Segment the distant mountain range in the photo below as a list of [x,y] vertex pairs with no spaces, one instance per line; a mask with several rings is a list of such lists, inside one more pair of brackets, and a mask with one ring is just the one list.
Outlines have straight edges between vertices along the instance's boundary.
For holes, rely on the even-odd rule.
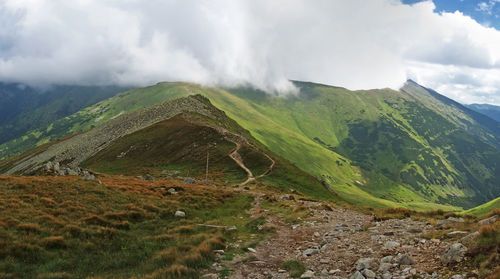
[[0,83],[0,144],[23,135],[27,132],[48,125],[56,120],[72,114],[86,107],[113,96],[128,89],[126,87],[112,86],[53,86],[43,89],[38,88],[16,83]]
[[[145,171],[159,173],[165,169],[178,169],[186,173],[202,174],[205,151],[199,147],[216,141],[220,149],[214,153],[217,169],[229,180],[239,181],[245,175],[235,170],[233,163],[221,158],[232,148],[224,148],[228,143],[220,138],[225,133],[196,134],[197,129],[203,130],[210,127],[217,131],[230,130],[225,123],[231,122],[235,134],[240,134],[256,148],[247,150],[246,162],[255,162],[250,169],[264,171],[269,162],[262,154],[268,154],[278,162],[274,174],[264,178],[282,186],[287,185],[302,186],[305,192],[336,196],[353,204],[377,207],[408,207],[416,209],[442,208],[447,209],[470,208],[489,201],[500,196],[500,123],[416,83],[410,80],[399,90],[383,89],[352,91],[343,88],[306,82],[293,81],[300,94],[280,97],[250,88],[211,88],[189,83],[168,82],[124,92],[84,108],[70,115],[23,128],[28,131],[0,144],[0,159],[27,151],[29,152],[0,162],[0,171],[8,173],[28,173],[41,169],[46,162],[56,160],[71,167],[85,167],[95,171],[110,173],[138,174]],[[205,114],[194,116],[192,106],[176,106],[192,95],[205,96],[213,110],[219,110],[226,116],[213,118]],[[157,114],[165,106],[170,107],[160,116],[144,120]],[[88,146],[82,142],[84,138],[99,144]],[[179,146],[167,135],[178,135]],[[52,141],[71,135],[76,135],[57,142]],[[168,151],[165,146],[175,147],[175,152]],[[320,183],[334,192],[325,192]],[[143,146],[146,142],[153,152]],[[200,127],[193,130],[193,125]]]
[[475,111],[483,114],[495,120],[500,122],[500,106],[498,106],[487,104],[472,104],[468,105],[465,105],[469,108]]

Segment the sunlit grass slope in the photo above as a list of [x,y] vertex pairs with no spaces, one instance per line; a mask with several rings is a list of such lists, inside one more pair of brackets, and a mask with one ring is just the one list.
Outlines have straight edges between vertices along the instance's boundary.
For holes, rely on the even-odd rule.
[[[26,137],[37,137],[39,144],[98,125],[121,113],[125,113],[159,101],[194,94],[206,95],[215,106],[224,111],[270,150],[287,159],[300,168],[326,182],[343,198],[357,204],[377,207],[394,206],[406,206],[418,209],[437,208],[437,203],[470,207],[498,196],[500,154],[496,148],[459,125],[446,114],[436,112],[437,108],[428,106],[405,93],[388,89],[360,91],[352,91],[342,88],[310,83],[296,82],[296,86],[300,88],[300,94],[283,97],[277,97],[252,89],[225,89],[209,88],[187,83],[161,83],[154,86],[128,91],[79,112],[53,124],[50,131],[44,130],[35,131]],[[4,152],[9,145],[18,146],[24,142],[21,138],[0,147],[0,152]],[[488,129],[480,128],[484,133]]]
[[495,209],[500,209],[500,197],[486,203],[470,209],[466,211],[465,212],[465,213],[469,213],[477,216],[481,216]]

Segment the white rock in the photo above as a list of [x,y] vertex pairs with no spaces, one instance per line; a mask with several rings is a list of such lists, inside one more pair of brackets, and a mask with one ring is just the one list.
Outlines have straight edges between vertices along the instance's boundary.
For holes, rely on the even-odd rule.
[[184,218],[186,215],[186,213],[182,211],[176,211],[174,215],[175,217]]

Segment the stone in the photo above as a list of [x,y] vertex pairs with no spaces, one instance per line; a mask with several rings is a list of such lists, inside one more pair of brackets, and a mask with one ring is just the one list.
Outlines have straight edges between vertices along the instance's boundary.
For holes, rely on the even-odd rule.
[[323,264],[328,264],[330,261],[327,259],[320,259],[320,263]]
[[400,247],[400,243],[395,241],[387,241],[384,245],[384,249],[394,249],[398,247]]
[[393,259],[393,256],[389,256],[391,255],[383,257],[380,261],[382,263],[391,263]]
[[83,173],[84,173],[82,178],[83,180],[87,180],[96,181],[97,180],[95,176],[94,175],[89,173],[88,171],[84,171]]
[[366,279],[362,274],[360,271],[356,271],[350,278],[351,279]]
[[320,236],[319,232],[314,232],[313,236],[317,237],[321,237]]
[[458,235],[463,235],[469,233],[465,231],[452,231],[454,232],[447,233],[447,237],[454,237]]
[[56,162],[54,163],[52,169],[53,167],[54,172],[56,172],[60,171],[60,166],[59,162]]
[[393,278],[391,274],[389,273],[385,273],[382,275],[382,279],[392,279]]
[[413,265],[414,263],[414,261],[410,254],[406,253],[404,254],[398,254],[398,256],[396,258],[396,262],[400,265]]
[[168,192],[173,195],[177,195],[179,193],[174,189],[176,188],[172,188],[168,189]]
[[471,241],[478,236],[479,236],[480,233],[477,231],[474,232],[469,234],[461,239],[461,242],[466,243]]
[[176,211],[174,215],[176,217],[180,218],[184,218],[186,215],[186,213],[182,211]]
[[361,271],[359,270],[369,269],[373,267],[374,267],[374,261],[376,261],[372,258],[361,258],[357,261],[356,270]]
[[375,272],[374,272],[369,269],[366,269],[362,272],[363,274],[366,278],[375,278],[376,276]]
[[494,215],[490,217],[479,221],[478,224],[479,226],[490,225],[494,224],[498,219],[498,216],[496,215]]
[[384,262],[380,264],[378,271],[382,273],[386,273],[388,271],[392,268],[392,264],[390,263]]
[[189,177],[185,177],[183,180],[184,183],[187,184],[195,184],[196,182],[196,180],[192,178]]
[[154,177],[148,174],[146,174],[145,176],[144,174],[144,179],[148,181],[153,181],[156,179]]
[[307,270],[306,272],[302,274],[300,278],[314,278],[314,272],[310,270]]
[[226,227],[225,230],[228,231],[233,231],[237,230],[237,227],[235,226],[228,226],[230,227]]
[[319,252],[319,250],[314,248],[309,248],[311,249],[306,249],[303,253],[304,256],[311,256],[315,254],[318,254]]
[[210,274],[206,274],[202,276],[201,277],[201,278],[206,279],[217,279],[218,277],[218,275],[213,273],[208,273]]
[[280,269],[279,268],[278,273],[285,273],[288,271],[286,270]]
[[465,220],[461,217],[458,218],[454,217],[450,217],[448,218],[443,220],[439,220],[436,224],[438,227],[443,227],[445,228],[450,227],[454,225],[459,223],[463,223],[464,221]]
[[53,167],[52,161],[51,163],[50,161],[46,163],[44,167],[46,171],[50,171],[54,168]]
[[442,263],[444,264],[448,264],[462,261],[467,250],[467,247],[460,243],[454,243],[444,251],[440,258]]
[[456,274],[451,277],[449,278],[452,279],[464,279],[464,276],[459,274]]
[[325,277],[329,276],[329,273],[327,269],[323,269],[320,274],[321,276]]
[[248,251],[253,253],[257,253],[257,252],[254,248],[248,247],[247,249]]
[[408,230],[408,232],[413,233],[420,233],[422,232],[422,228],[421,228],[417,226],[411,226]]

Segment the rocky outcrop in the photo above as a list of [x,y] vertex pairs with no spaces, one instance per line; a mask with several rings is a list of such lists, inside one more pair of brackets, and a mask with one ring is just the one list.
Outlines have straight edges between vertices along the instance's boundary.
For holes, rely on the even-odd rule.
[[184,98],[168,101],[145,108],[137,111],[122,115],[84,133],[76,135],[68,139],[52,145],[45,150],[35,155],[27,156],[14,163],[14,167],[7,171],[6,174],[33,174],[43,170],[46,163],[50,161],[65,162],[68,167],[72,169],[77,167],[82,162],[106,147],[114,140],[149,126],[155,123],[166,120],[178,114],[188,112],[195,112],[212,118],[217,109],[210,104],[207,98],[197,95]]

